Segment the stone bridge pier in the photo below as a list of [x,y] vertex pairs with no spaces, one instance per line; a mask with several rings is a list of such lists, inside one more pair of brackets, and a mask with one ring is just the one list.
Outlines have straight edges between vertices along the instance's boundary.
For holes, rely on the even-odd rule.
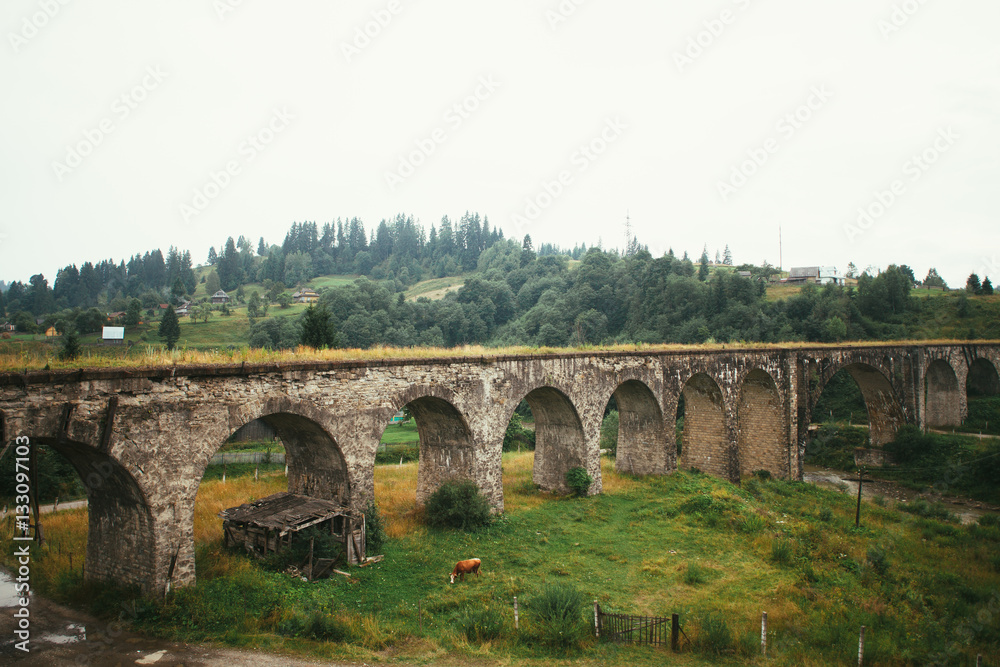
[[[967,394],[1000,393],[1000,345],[963,345],[877,345],[585,353],[355,362],[305,362],[129,369],[93,369],[0,374],[0,434],[6,444],[23,435],[64,455],[78,471],[88,493],[89,528],[85,574],[88,579],[134,584],[155,595],[195,582],[193,521],[196,496],[208,462],[230,434],[256,419],[271,425],[285,443],[289,491],[334,500],[359,511],[375,500],[374,458],[385,427],[398,410],[409,405],[421,436],[416,501],[423,502],[445,479],[466,478],[476,481],[496,511],[503,511],[502,445],[508,421],[522,399],[531,406],[536,428],[533,480],[544,491],[566,492],[565,473],[580,465],[595,479],[589,493],[601,493],[600,428],[606,407],[613,396],[620,412],[616,470],[634,475],[661,475],[692,467],[734,482],[759,469],[781,478],[802,479],[802,457],[814,406],[827,383],[841,370],[851,374],[865,400],[873,446],[889,443],[902,423],[938,428],[958,424],[967,412]],[[676,438],[680,404],[684,405],[680,444]]]

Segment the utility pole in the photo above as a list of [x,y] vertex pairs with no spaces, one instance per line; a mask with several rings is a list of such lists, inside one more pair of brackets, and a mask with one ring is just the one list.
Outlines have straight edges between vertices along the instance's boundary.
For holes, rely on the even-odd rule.
[[783,255],[782,238],[781,227],[779,224],[779,270],[783,270]]
[[632,234],[630,220],[630,212],[627,208],[627,214],[625,226],[625,232],[626,242],[624,252],[624,256],[629,256],[632,244]]

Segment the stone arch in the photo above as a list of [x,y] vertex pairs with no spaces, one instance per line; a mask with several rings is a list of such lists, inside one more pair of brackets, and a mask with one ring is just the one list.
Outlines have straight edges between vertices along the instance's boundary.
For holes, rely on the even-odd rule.
[[966,386],[967,395],[975,396],[980,395],[995,395],[1000,394],[1000,376],[995,365],[988,358],[978,357],[969,364]]
[[961,402],[958,379],[954,369],[948,362],[942,359],[935,359],[928,364],[925,375],[925,423],[928,428],[955,426],[960,425],[962,417]]
[[717,381],[705,373],[698,373],[689,378],[682,390],[685,409],[683,432],[683,445],[681,454],[682,468],[696,468],[704,472],[726,479],[730,479],[730,469],[729,432],[727,424],[725,399]]
[[788,478],[790,474],[790,454],[788,432],[781,397],[776,383],[770,374],[759,368],[748,372],[742,383],[737,407],[738,433],[738,454],[741,476],[750,474],[757,470],[766,470],[777,478]]
[[851,362],[840,366],[831,366],[824,375],[822,381],[817,387],[811,402],[810,411],[818,400],[827,382],[839,371],[846,370],[858,386],[864,400],[869,423],[869,434],[871,445],[877,447],[892,441],[901,425],[905,423],[905,413],[889,378],[884,371],[863,362]]
[[130,471],[116,459],[86,444],[62,438],[31,438],[32,443],[47,445],[67,459],[80,477],[87,493],[88,531],[84,577],[90,580],[136,583],[148,594],[164,593],[153,589],[156,581],[169,581],[176,578],[177,554],[173,554],[169,561],[158,560],[154,517],[146,494]]
[[661,407],[651,389],[642,381],[631,379],[621,383],[613,393],[619,411],[619,433],[616,460],[616,470],[642,475],[657,474],[668,474],[676,469],[676,450],[670,437]]
[[565,473],[572,468],[581,466],[586,468],[596,482],[590,489],[599,488],[599,461],[595,472],[589,460],[586,438],[578,411],[566,393],[552,386],[543,386],[534,389],[524,396],[534,416],[536,437],[533,472],[533,481],[544,491],[563,493],[568,491],[565,481]]
[[407,402],[415,419],[420,440],[418,469],[417,502],[421,504],[444,482],[450,479],[470,479],[478,483],[474,443],[467,421],[451,402],[433,396],[423,396]]

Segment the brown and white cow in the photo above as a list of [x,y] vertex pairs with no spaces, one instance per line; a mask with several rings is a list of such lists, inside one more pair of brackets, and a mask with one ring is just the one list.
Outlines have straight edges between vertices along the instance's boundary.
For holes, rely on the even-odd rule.
[[457,562],[450,576],[451,583],[454,583],[456,576],[459,576],[464,582],[464,575],[467,573],[474,574],[479,577],[479,572],[481,561],[478,557],[472,559],[464,560]]

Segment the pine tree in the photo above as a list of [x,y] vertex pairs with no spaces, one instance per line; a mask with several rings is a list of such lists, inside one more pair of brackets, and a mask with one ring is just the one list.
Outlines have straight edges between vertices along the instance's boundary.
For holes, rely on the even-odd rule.
[[327,310],[325,305],[321,304],[317,307],[310,305],[301,318],[302,328],[300,343],[305,346],[317,349],[334,348],[339,346],[339,339],[330,314]]
[[984,295],[993,295],[994,289],[990,279],[987,275],[983,280],[981,286],[981,293]]
[[709,266],[708,268],[709,259],[706,246],[703,250],[703,252],[700,258],[698,274],[698,280],[705,282],[707,280],[709,275]]
[[168,305],[167,309],[160,324],[158,331],[159,337],[166,342],[168,350],[173,350],[180,336],[180,329],[178,319],[172,305]]
[[976,294],[982,294],[982,286],[979,278],[977,274],[973,273],[968,277],[966,285],[966,289],[969,293]]
[[259,240],[259,243],[257,251],[258,256],[264,257],[267,253],[267,248],[264,241],[262,235]]
[[725,246],[723,258],[723,263],[728,266],[733,266],[733,260],[731,252],[728,244]]
[[80,349],[79,337],[75,328],[70,328],[65,334],[63,342],[63,346],[59,354],[60,359],[65,360],[70,360],[74,359],[79,355]]

